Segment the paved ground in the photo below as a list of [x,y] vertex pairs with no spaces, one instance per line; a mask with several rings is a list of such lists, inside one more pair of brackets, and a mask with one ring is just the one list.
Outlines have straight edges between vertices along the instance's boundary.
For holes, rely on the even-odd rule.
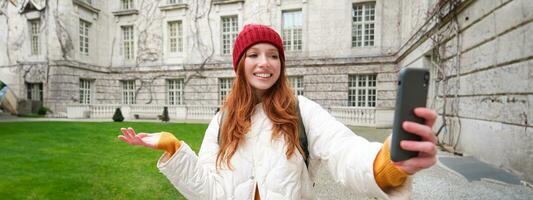
[[[496,199],[516,199],[533,200],[533,189],[520,184],[507,184],[489,179],[485,179],[470,181],[464,176],[460,174],[460,170],[455,171],[439,162],[438,164],[429,169],[419,172],[414,176],[413,191],[412,199],[444,199]],[[370,199],[363,195],[351,192],[336,184],[325,168],[320,168],[316,183],[316,193],[320,199]],[[381,142],[391,133],[391,129],[378,129],[359,127],[352,127],[353,131],[366,138],[371,141],[377,141]],[[40,121],[45,120],[54,121],[58,120],[65,121],[70,121],[66,119],[26,118],[18,118],[0,113],[0,121]],[[443,152],[439,152],[438,158],[449,158],[454,156]],[[101,120],[89,120],[92,121],[103,121]],[[462,157],[454,157],[459,159]]]
[[[448,170],[440,164],[438,164],[431,168],[420,172],[415,175],[414,179],[412,199],[418,199],[422,200],[429,199],[441,200],[456,199],[492,199],[496,200],[507,199],[520,199],[529,200],[533,199],[533,189],[522,185],[516,185],[504,184],[487,180],[468,182],[466,178]],[[354,193],[340,187],[335,183],[326,170],[323,167],[319,172],[316,185],[317,193],[320,199],[369,199],[360,194]]]
[[[460,199],[492,199],[496,200],[507,199],[516,199],[533,200],[533,189],[522,185],[507,184],[489,179],[482,179],[478,181],[469,182],[464,176],[439,162],[439,163],[431,168],[417,173],[414,177],[413,190],[412,199],[419,200],[433,199],[437,200]],[[361,194],[354,193],[343,188],[336,184],[325,168],[321,168],[316,181],[316,186],[317,194],[320,199],[370,199]],[[390,133],[390,129],[379,129],[352,127],[352,130],[362,136],[367,138],[372,141],[383,141]],[[438,158],[449,158],[454,156],[444,152],[439,152]]]

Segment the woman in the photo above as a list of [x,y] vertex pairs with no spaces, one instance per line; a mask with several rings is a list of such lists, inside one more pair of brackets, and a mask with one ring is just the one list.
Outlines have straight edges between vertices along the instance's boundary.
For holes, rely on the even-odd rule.
[[[416,108],[415,114],[426,119],[426,125],[407,122],[402,125],[405,130],[421,136],[423,141],[403,141],[401,145],[404,149],[421,152],[417,157],[398,163],[390,162],[389,137],[384,144],[370,142],[356,135],[348,128],[339,122],[316,103],[302,96],[295,97],[287,82],[283,44],[278,34],[269,27],[261,25],[246,25],[236,38],[233,54],[233,64],[236,75],[232,90],[222,108],[209,124],[198,157],[186,143],[178,140],[171,133],[140,134],[136,135],[133,129],[121,129],[123,134],[118,138],[132,145],[141,145],[165,151],[157,165],[160,170],[184,196],[190,199],[316,199],[313,189],[313,180],[319,165],[324,164],[337,182],[353,190],[386,199],[402,197],[407,198],[410,192],[410,180],[409,176],[422,169],[432,166],[436,160],[435,138],[430,131],[437,115],[427,108]],[[304,163],[303,150],[300,146],[296,105],[298,105],[309,144],[309,167]],[[221,123],[221,112],[225,115]]]

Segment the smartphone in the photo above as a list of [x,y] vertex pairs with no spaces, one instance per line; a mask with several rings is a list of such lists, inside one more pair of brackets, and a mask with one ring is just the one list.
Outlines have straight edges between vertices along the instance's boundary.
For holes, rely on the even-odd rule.
[[427,69],[411,68],[405,68],[400,70],[399,77],[393,125],[393,131],[391,143],[391,161],[402,161],[417,156],[419,152],[405,150],[400,147],[400,142],[404,140],[409,140],[420,141],[421,137],[406,131],[402,127],[402,123],[405,121],[410,121],[422,124],[426,123],[424,119],[416,116],[414,113],[414,108],[421,107],[426,107],[426,103],[429,83],[429,72]]

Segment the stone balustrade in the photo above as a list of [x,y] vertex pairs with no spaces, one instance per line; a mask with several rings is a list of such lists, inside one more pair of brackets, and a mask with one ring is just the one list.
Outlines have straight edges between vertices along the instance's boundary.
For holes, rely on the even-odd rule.
[[[164,107],[168,107],[169,116],[171,120],[186,121],[186,120],[203,121],[207,121],[211,120],[219,106],[203,105],[148,105],[134,104],[130,105],[108,104],[94,104],[92,105],[68,105],[67,110],[67,118],[80,118],[103,119],[111,119],[115,111],[115,109],[120,107],[123,115],[126,120],[131,119],[158,119],[158,115],[162,115]],[[338,120],[347,125],[354,126],[376,126],[376,108],[337,107],[329,107],[329,112]]]
[[109,104],[95,104],[87,105],[73,104],[67,106],[67,118],[78,119],[86,118],[95,119],[111,119],[117,107],[120,108],[123,116],[126,120],[133,119],[158,119],[158,116],[162,115],[164,107],[168,107],[168,113],[171,120],[178,120],[183,121],[187,120],[208,121],[212,119],[218,106],[204,105],[151,105],[133,104],[129,105]]
[[329,112],[338,120],[346,125],[355,126],[375,126],[376,122],[375,118],[376,114],[376,108],[368,108],[346,107],[329,107]]

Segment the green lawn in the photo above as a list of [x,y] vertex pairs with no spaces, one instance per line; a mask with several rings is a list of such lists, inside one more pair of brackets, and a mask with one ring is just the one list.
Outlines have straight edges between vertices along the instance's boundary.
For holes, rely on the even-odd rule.
[[117,139],[120,127],[133,127],[139,132],[153,132],[166,131],[174,133],[176,137],[185,141],[197,152],[199,149],[207,124],[145,123],[124,123],[58,122],[2,122],[0,126],[0,195],[1,199],[144,199],[183,199],[166,178],[156,169],[156,162],[162,152],[140,147],[130,146]]

